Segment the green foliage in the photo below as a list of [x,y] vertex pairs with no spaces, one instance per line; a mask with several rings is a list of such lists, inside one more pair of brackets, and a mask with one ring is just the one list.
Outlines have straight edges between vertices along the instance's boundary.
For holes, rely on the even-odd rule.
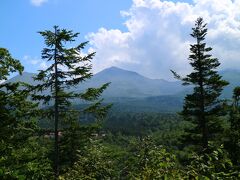
[[191,122],[192,126],[186,130],[186,135],[185,137],[186,145],[197,145],[195,149],[202,151],[203,149],[208,147],[208,141],[216,139],[217,133],[222,131],[220,119],[218,117],[223,115],[223,107],[221,101],[219,98],[224,87],[229,83],[221,79],[221,77],[216,70],[220,64],[217,58],[213,58],[211,54],[209,54],[212,49],[211,47],[207,47],[204,41],[207,34],[207,29],[201,17],[196,20],[195,27],[191,29],[193,30],[191,36],[196,39],[196,44],[191,45],[190,50],[189,60],[192,67],[193,71],[184,78],[182,78],[177,74],[173,71],[172,71],[176,78],[182,80],[184,85],[193,85],[193,93],[186,96],[182,114],[187,121]]
[[4,179],[49,179],[52,175],[51,171],[52,171],[51,163],[50,162],[47,157],[48,149],[45,148],[40,145],[38,141],[40,141],[35,137],[29,137],[25,142],[17,145],[13,144],[5,144],[5,151],[9,151],[9,154],[5,154],[1,157],[0,161],[1,169],[0,177]]
[[89,146],[91,139],[93,135],[97,135],[99,132],[99,128],[100,128],[98,124],[84,125],[80,125],[76,120],[72,119],[71,123],[65,128],[63,129],[62,134],[59,145],[60,145],[60,165],[63,167],[61,168],[63,172],[68,168],[71,168],[77,160],[78,151],[82,150]]
[[233,95],[234,105],[237,106],[238,106],[238,105],[240,98],[240,87],[235,87],[233,91]]
[[[11,57],[11,55],[8,50],[4,48],[0,48],[0,81],[5,80],[7,80],[8,76],[12,73],[17,72],[22,73],[24,68],[23,67],[20,63],[19,60],[17,60]],[[1,88],[2,84],[0,87]]]
[[90,145],[86,146],[79,151],[77,161],[72,168],[71,168],[61,177],[59,178],[72,180],[83,179],[114,179],[117,177],[116,168],[117,164],[116,163],[116,157],[114,154],[113,149],[112,149],[101,143],[97,143],[99,142],[95,140],[92,140]]
[[[0,132],[2,132],[1,135],[2,136],[5,134],[3,130],[9,126],[7,125],[12,125],[17,117],[13,116],[18,112],[22,112],[17,109],[18,105],[22,105],[16,100],[21,100],[25,97],[23,93],[19,91],[18,92],[19,83],[1,83],[0,86],[0,117],[1,121],[0,128],[4,128]],[[6,49],[2,48],[0,48],[0,82],[7,80],[8,76],[12,73],[17,72],[22,73],[23,69],[19,61],[11,57],[10,53]],[[15,103],[19,103],[16,106]]]
[[210,143],[209,148],[210,146],[210,152],[201,155],[197,155],[196,153],[193,154],[191,160],[191,164],[187,166],[187,173],[190,178],[197,179],[236,179],[240,178],[240,174],[235,170],[233,165],[231,161],[227,156],[227,152],[224,151],[223,146],[221,146],[217,148],[215,147]]
[[130,151],[130,156],[129,156],[127,161],[126,166],[123,171],[124,174],[126,174],[127,179],[165,179],[169,178],[173,179],[180,178],[180,172],[177,166],[176,156],[171,153],[167,152],[164,148],[160,146],[156,146],[150,138],[146,137],[139,141],[133,142],[132,143]]
[[[46,149],[41,147],[38,143],[36,136],[36,133],[38,129],[34,118],[38,114],[36,110],[37,105],[27,100],[29,94],[27,88],[22,83],[18,82],[19,83],[4,83],[0,84],[0,140],[0,152],[1,156],[0,161],[0,175],[1,179],[48,179],[50,172],[51,167],[46,157]],[[7,50],[0,48],[0,72],[1,74],[0,81],[6,80],[8,76],[12,73],[17,72],[22,73],[23,69],[19,61],[12,58]]]
[[162,132],[166,133],[168,131],[173,131],[178,127],[179,127],[182,121],[180,117],[179,116],[175,114],[165,113],[131,113],[124,112],[111,110],[103,124],[103,125],[104,130],[107,130],[113,133],[117,133],[119,132],[125,135],[136,136],[144,136],[157,132]]
[[240,164],[240,108],[239,104],[240,96],[240,87],[236,87],[233,92],[233,102],[231,106],[230,107],[230,112],[229,117],[230,127],[227,133],[226,141],[225,143],[226,148],[228,151],[233,162],[236,166],[239,166]]

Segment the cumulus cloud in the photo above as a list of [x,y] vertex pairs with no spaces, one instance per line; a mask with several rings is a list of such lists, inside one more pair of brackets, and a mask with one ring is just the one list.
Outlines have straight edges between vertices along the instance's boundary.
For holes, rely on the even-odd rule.
[[195,0],[191,3],[176,2],[157,0],[134,0],[129,10],[120,13],[127,19],[124,23],[128,31],[122,31],[118,29],[107,29],[103,27],[96,32],[88,34],[87,38],[90,42],[91,46],[90,50],[98,52],[93,62],[95,72],[99,71],[110,66],[118,66],[127,69],[133,70],[153,78],[161,78],[170,79],[172,76],[169,69],[173,69],[180,73],[185,74],[190,71],[191,67],[188,64],[189,45],[195,41],[189,35],[197,17],[201,16],[208,24],[209,32],[208,30],[207,41],[208,45],[213,47],[213,53],[215,57],[219,58],[223,68],[239,67],[240,47],[240,0]]
[[47,0],[30,0],[31,4],[38,7],[47,2],[49,1]]
[[23,58],[23,59],[27,64],[34,65],[36,69],[37,68],[39,70],[43,70],[47,68],[48,66],[47,62],[37,57],[32,57],[28,55],[25,55]]

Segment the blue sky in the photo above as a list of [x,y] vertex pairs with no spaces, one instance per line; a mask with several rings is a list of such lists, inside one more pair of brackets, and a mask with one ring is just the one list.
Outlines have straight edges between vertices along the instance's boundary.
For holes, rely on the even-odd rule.
[[[240,44],[239,41],[232,41],[240,35],[236,31],[236,21],[240,19],[238,11],[233,8],[239,8],[239,0],[234,1],[228,0],[196,0],[193,2],[189,0],[183,0],[179,1],[175,0],[170,1],[152,0],[3,0],[1,3],[0,20],[1,24],[0,33],[0,46],[9,49],[13,57],[20,59],[28,72],[34,72],[45,65],[40,59],[41,55],[41,51],[44,46],[42,37],[36,32],[42,30],[51,29],[54,25],[80,32],[79,42],[89,40],[90,42],[90,49],[97,52],[96,60],[93,61],[94,69],[94,73],[112,65],[136,71],[152,78],[168,78],[170,74],[169,69],[176,69],[183,73],[187,72],[190,68],[186,68],[188,49],[189,44],[191,40],[188,35],[194,22],[194,17],[203,16],[209,23],[210,36],[209,44],[216,48],[215,54],[222,52],[219,56],[223,59],[223,63],[228,68],[238,63],[236,57],[239,55],[237,51],[232,51],[227,48],[223,51],[229,45],[234,47]],[[229,31],[220,31],[224,26]],[[231,55],[227,63],[226,56]],[[224,42],[219,38],[224,35]],[[232,21],[232,16],[237,17]],[[125,10],[125,14],[120,12]],[[150,57],[153,53],[154,57]]]
[[3,0],[1,3],[0,19],[1,17],[0,40],[0,46],[9,49],[13,56],[21,60],[26,67],[26,71],[35,71],[36,68],[26,63],[22,60],[25,55],[31,56],[33,58],[39,58],[43,44],[43,40],[37,32],[42,30],[51,29],[55,25],[59,25],[60,27],[70,29],[81,33],[79,40],[84,41],[84,37],[87,33],[97,31],[99,27],[114,28],[118,28],[124,31],[123,20],[120,14],[120,10],[129,8],[131,4],[131,0],[120,0],[116,1],[108,0],[50,0],[38,6],[34,5],[30,0]]

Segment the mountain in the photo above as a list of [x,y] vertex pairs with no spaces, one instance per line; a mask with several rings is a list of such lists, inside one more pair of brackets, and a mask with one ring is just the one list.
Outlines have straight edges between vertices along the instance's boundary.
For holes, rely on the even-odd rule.
[[237,86],[240,86],[240,70],[232,69],[228,69],[226,70],[220,71],[220,75],[222,76],[224,80],[228,81],[230,84],[226,87],[225,88],[223,91],[222,96],[224,98],[231,98],[232,96],[233,89]]
[[151,79],[143,76],[135,72],[125,70],[115,67],[110,67],[94,75],[92,79],[83,84],[79,86],[79,89],[83,89],[87,87],[97,87],[107,82],[111,82],[110,86],[108,88],[104,93],[103,95],[106,97],[138,97],[136,98],[143,97],[153,96],[166,95],[172,95],[182,91],[183,89],[180,82],[170,82],[165,80],[159,79]]
[[[177,82],[170,82],[165,80],[159,79],[151,79],[143,76],[135,72],[130,71],[121,69],[116,67],[110,67],[96,74],[89,80],[80,84],[73,90],[78,91],[82,91],[90,87],[98,87],[105,83],[110,82],[110,85],[104,93],[103,96],[108,98],[123,97],[127,97],[136,98],[153,96],[168,95],[172,95],[181,92],[183,89],[180,82],[176,81]],[[31,78],[36,74],[24,72],[22,75],[18,75],[10,79],[8,82],[15,82],[20,81],[28,83],[33,85],[38,84]]]
[[[142,112],[146,111],[151,112],[166,112],[179,111],[182,107],[184,97],[186,94],[191,92],[192,87],[186,87],[182,86],[180,81],[170,82],[165,80],[159,79],[151,79],[143,76],[135,72],[130,71],[122,69],[115,67],[110,67],[96,74],[89,80],[81,84],[74,89],[69,89],[76,91],[83,91],[89,87],[98,87],[107,82],[111,82],[110,86],[107,89],[103,94],[104,99],[105,97],[105,102],[114,104],[113,108],[116,110],[127,111],[135,111]],[[220,71],[219,73],[223,76],[223,79],[228,81],[231,83],[223,90],[222,97],[225,98],[231,98],[234,87],[240,86],[240,70],[227,69],[229,70]],[[35,74],[26,72],[21,75],[16,76],[9,80],[9,82],[22,81],[31,84],[38,84],[31,77]],[[81,102],[75,102],[79,104]]]
[[33,73],[23,72],[22,75],[19,75],[15,76],[7,81],[8,82],[13,82],[11,83],[15,82],[19,82],[19,81],[28,83],[29,84],[34,85],[38,83],[32,79],[34,78],[32,78],[35,74]]
[[[223,89],[221,96],[221,98],[227,99],[231,99],[232,98],[233,90],[235,87],[240,86],[240,70],[234,69],[225,69],[227,70],[223,70],[219,71],[219,73],[222,77],[222,79],[230,83]],[[180,97],[184,97],[186,94],[191,93],[192,89],[190,88],[188,88],[181,92],[176,94],[176,95]]]

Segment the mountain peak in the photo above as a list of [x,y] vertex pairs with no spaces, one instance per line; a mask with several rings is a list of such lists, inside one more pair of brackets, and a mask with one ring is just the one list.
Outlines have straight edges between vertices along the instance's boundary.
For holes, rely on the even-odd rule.
[[20,74],[19,74],[8,80],[8,82],[20,82],[18,81],[25,82],[31,84],[36,84],[36,82],[34,82],[33,76],[37,74],[26,72],[22,72],[21,76]]
[[111,66],[111,67],[105,69],[96,74],[97,75],[101,74],[102,75],[104,74],[112,76],[130,76],[128,75],[133,76],[139,76],[144,77],[136,72],[123,69],[115,66]]
[[102,71],[120,71],[124,72],[128,71],[115,66],[111,66],[111,67],[105,69]]
[[21,76],[32,76],[36,75],[36,73],[24,72],[23,71]]

